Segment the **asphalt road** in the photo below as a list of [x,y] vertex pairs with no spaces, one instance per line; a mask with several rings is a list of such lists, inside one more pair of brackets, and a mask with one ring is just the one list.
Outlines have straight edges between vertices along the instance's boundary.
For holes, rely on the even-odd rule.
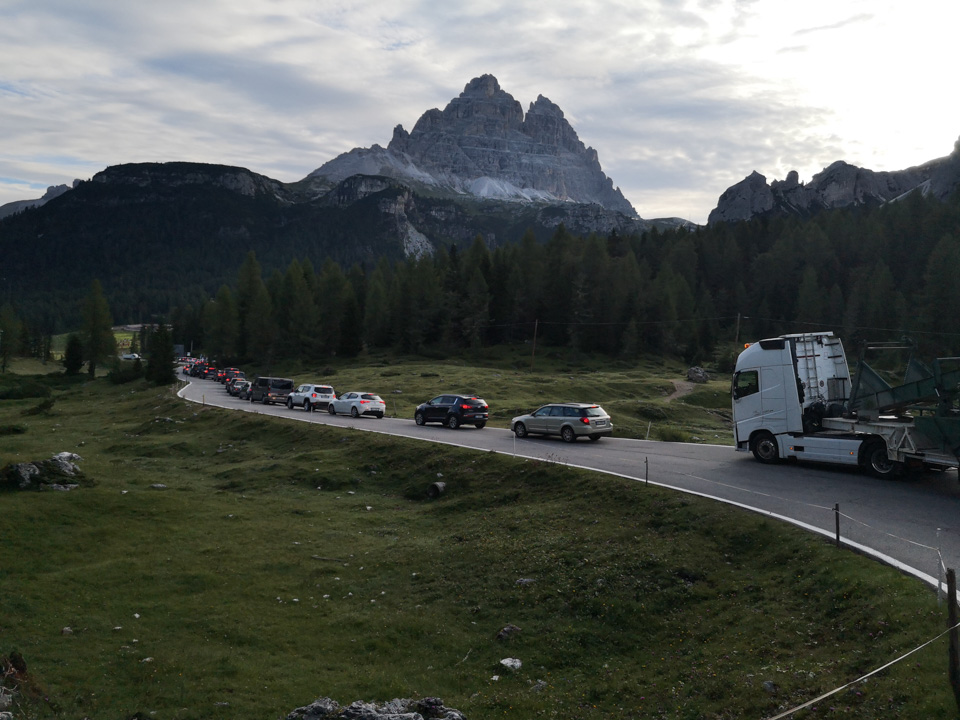
[[186,378],[191,383],[179,392],[184,399],[209,405],[415,439],[556,462],[614,474],[709,497],[751,509],[831,537],[835,537],[835,505],[839,504],[841,541],[933,584],[938,578],[939,556],[950,569],[960,566],[960,485],[956,471],[915,474],[899,480],[879,480],[855,470],[815,464],[761,465],[747,453],[739,453],[729,446],[671,443],[615,438],[567,444],[556,438],[517,440],[509,430],[488,427],[481,430],[468,426],[454,431],[437,425],[417,427],[411,418],[353,418],[251,403],[230,397],[217,382]]

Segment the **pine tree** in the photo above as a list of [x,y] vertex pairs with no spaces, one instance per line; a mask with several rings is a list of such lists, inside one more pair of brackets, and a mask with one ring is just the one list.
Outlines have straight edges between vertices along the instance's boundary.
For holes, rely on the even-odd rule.
[[83,365],[83,350],[80,336],[76,333],[72,333],[68,337],[63,360],[64,372],[68,375],[78,375]]
[[7,303],[0,307],[0,372],[6,372],[10,359],[16,355],[20,348],[22,324],[11,304]]
[[175,375],[173,362],[174,356],[172,339],[168,328],[162,318],[158,325],[148,336],[147,359],[147,365],[145,371],[145,378],[157,386],[170,384],[174,381]]
[[89,293],[84,302],[83,307],[82,343],[85,353],[90,377],[94,377],[98,366],[110,359],[114,358],[117,352],[116,342],[112,328],[113,322],[109,306],[103,294],[102,287],[98,279],[94,279]]

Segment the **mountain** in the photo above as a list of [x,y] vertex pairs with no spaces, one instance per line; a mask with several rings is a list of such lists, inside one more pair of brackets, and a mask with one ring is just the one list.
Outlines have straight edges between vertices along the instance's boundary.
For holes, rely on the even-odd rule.
[[785,180],[768,184],[765,177],[755,171],[743,180],[727,189],[719,198],[718,205],[709,215],[708,224],[719,222],[732,222],[770,215],[793,215],[808,217],[821,210],[856,205],[878,205],[897,200],[915,190],[943,201],[960,187],[960,139],[950,155],[901,171],[877,172],[837,161],[814,176],[809,184],[800,183],[797,171],[791,171]]
[[[37,199],[16,201],[11,202],[0,205],[0,219],[27,209],[41,206],[50,200],[70,190],[71,186],[63,184],[58,186],[50,186],[42,197]],[[74,186],[81,181],[75,180]]]
[[591,204],[638,219],[637,212],[603,172],[595,149],[584,146],[558,106],[541,94],[524,115],[521,104],[502,89],[494,75],[484,75],[469,81],[463,92],[442,110],[432,109],[423,114],[409,133],[398,124],[388,147],[357,148],[326,163],[308,176],[307,183],[313,188],[326,189],[356,174],[387,176],[420,188],[483,199]]

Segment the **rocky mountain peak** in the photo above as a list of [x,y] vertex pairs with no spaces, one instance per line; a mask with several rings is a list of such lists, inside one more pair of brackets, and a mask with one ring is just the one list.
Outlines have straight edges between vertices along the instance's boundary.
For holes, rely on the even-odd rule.
[[494,75],[485,74],[471,80],[460,95],[449,102],[444,109],[428,109],[408,132],[398,124],[386,149],[378,146],[350,151],[323,165],[308,176],[308,180],[337,183],[356,173],[378,174],[426,185],[461,195],[519,201],[593,203],[636,219],[638,213],[602,171],[596,151],[583,144],[559,107],[541,94],[531,103],[526,114],[518,101],[501,88]]
[[900,171],[874,171],[856,166],[841,160],[835,161],[818,173],[806,184],[800,183],[798,172],[790,171],[785,180],[767,184],[766,178],[755,171],[745,179],[727,189],[720,197],[717,206],[709,215],[708,223],[741,221],[768,214],[789,214],[806,217],[822,210],[857,205],[878,205],[897,200],[915,190],[942,200],[960,188],[960,140],[958,140],[951,155]]

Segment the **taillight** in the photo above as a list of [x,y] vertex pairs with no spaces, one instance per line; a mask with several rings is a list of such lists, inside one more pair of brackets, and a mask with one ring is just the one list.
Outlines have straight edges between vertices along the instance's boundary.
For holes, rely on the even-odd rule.
[[311,393],[311,397],[315,398],[317,397],[317,393],[313,392],[315,393]]
[[364,399],[360,400],[360,404],[366,404],[370,402],[369,400],[362,400]]
[[588,417],[581,417],[580,420],[583,424],[589,425],[590,421]]

